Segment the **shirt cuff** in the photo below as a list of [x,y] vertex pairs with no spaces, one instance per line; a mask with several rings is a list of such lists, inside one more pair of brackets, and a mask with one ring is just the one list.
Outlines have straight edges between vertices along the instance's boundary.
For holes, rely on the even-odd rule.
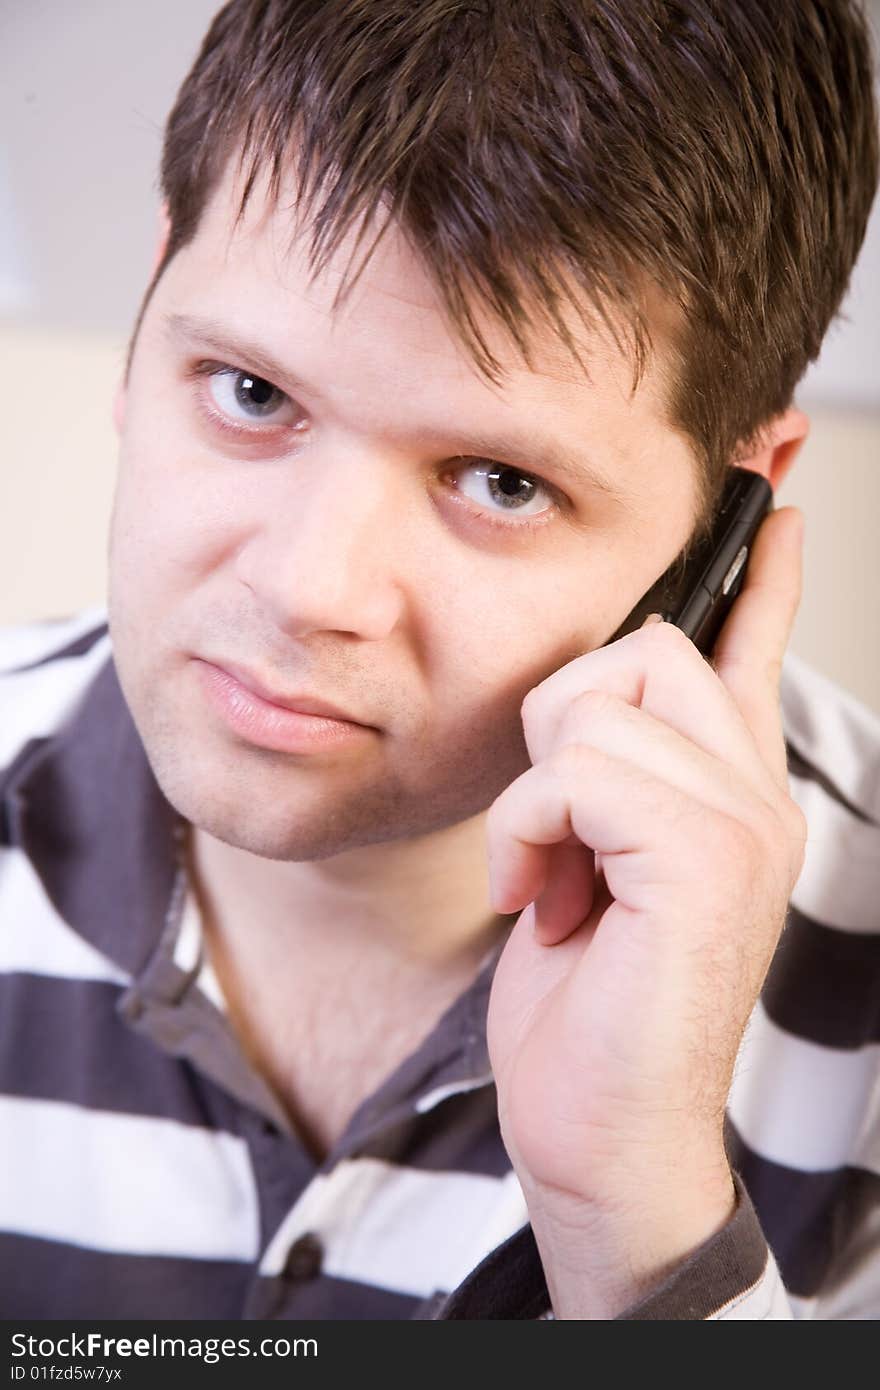
[[725,1226],[697,1249],[658,1286],[618,1316],[623,1320],[705,1320],[727,1318],[793,1318],[793,1313],[751,1199],[738,1173],[732,1172],[736,1196],[736,1207],[733,1215]]
[[[616,1320],[680,1320],[793,1318],[793,1312],[752,1202],[737,1172],[732,1172],[737,1206],[728,1223],[695,1251],[658,1286],[619,1315]],[[420,1317],[435,1319],[538,1319],[552,1316],[550,1296],[531,1226],[527,1224],[483,1259],[454,1291],[429,1299]]]

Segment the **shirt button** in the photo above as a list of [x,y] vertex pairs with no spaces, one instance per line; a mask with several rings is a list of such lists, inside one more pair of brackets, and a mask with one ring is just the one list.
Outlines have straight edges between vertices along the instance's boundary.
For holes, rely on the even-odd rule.
[[131,994],[123,999],[121,1010],[130,1021],[136,1022],[142,1017],[145,1011],[145,1004],[141,996],[137,994]]
[[314,1277],[320,1272],[323,1255],[323,1247],[318,1237],[311,1233],[306,1233],[296,1240],[289,1250],[284,1269],[285,1277],[296,1280],[306,1280]]

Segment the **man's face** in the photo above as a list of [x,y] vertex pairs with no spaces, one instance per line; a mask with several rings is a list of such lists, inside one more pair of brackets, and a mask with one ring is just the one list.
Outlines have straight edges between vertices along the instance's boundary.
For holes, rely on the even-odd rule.
[[[689,538],[696,509],[695,462],[685,442],[666,425],[656,362],[632,399],[629,364],[608,337],[588,336],[573,308],[568,319],[589,362],[589,380],[553,334],[535,336],[534,373],[483,319],[487,340],[508,371],[500,390],[482,378],[445,318],[429,278],[397,229],[389,228],[349,300],[333,314],[330,306],[353,246],[352,234],[324,275],[309,287],[305,234],[290,251],[291,213],[267,212],[261,183],[235,236],[231,231],[236,189],[227,175],[190,245],[176,255],[159,281],[142,320],[120,422],[120,467],[110,534],[109,624],[120,683],[162,791],[185,817],[219,839],[270,859],[317,860],[362,845],[418,837],[481,813],[529,764],[519,709],[528,690],[564,663],[604,642]],[[375,730],[334,751],[280,753],[233,734],[206,699],[198,659],[247,667],[276,692],[324,696]],[[612,491],[603,491],[586,474],[602,473]]]

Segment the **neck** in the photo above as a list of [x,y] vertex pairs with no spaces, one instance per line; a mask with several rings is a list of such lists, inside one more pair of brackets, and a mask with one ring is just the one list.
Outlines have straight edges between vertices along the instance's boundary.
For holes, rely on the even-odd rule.
[[300,862],[269,860],[222,841],[190,825],[186,848],[187,865],[209,941],[222,942],[228,951],[242,945],[255,968],[283,971],[287,962],[302,961],[301,947],[314,957],[343,962],[349,955],[361,965],[369,960],[376,968],[457,979],[468,974],[509,928],[514,915],[498,915],[489,906],[484,814],[421,839],[366,846],[323,860]]

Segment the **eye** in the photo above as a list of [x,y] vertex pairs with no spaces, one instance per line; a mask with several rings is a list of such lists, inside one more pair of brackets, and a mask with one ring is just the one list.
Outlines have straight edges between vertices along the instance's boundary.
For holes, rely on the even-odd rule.
[[551,519],[561,508],[561,496],[554,487],[514,466],[485,460],[462,463],[450,476],[466,476],[467,482],[454,484],[456,491],[488,509],[483,518],[490,524],[500,524],[511,528],[543,524]]
[[277,426],[294,423],[293,403],[287,395],[267,380],[247,370],[223,364],[207,362],[197,365],[196,374],[204,380],[207,399],[204,407],[212,420],[222,428],[237,432],[255,432],[248,427],[263,422]]
[[[558,489],[516,466],[485,459],[463,460],[456,469],[447,470],[447,477],[467,477],[470,481],[453,483],[453,491],[464,507],[480,524],[504,528],[509,532],[521,532],[547,524],[565,510],[568,504]],[[200,409],[213,426],[228,434],[251,440],[269,432],[258,427],[261,422],[269,426],[303,428],[292,399],[269,381],[248,370],[222,363],[203,361],[190,368],[190,375],[198,380],[197,401]]]

